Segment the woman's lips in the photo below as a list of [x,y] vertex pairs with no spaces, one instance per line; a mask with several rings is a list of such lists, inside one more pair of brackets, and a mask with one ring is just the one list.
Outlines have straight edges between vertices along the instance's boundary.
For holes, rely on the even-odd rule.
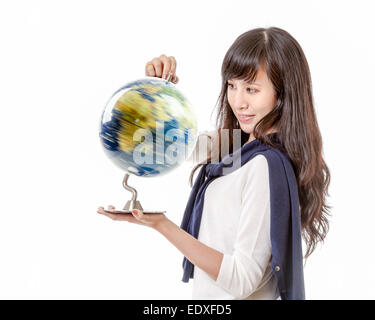
[[242,115],[238,115],[238,120],[241,122],[248,122],[252,120],[255,116],[256,115],[248,115],[250,116]]

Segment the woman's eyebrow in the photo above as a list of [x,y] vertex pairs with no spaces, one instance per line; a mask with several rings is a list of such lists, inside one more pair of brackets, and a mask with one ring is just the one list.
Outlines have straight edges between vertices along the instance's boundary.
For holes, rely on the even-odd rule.
[[251,84],[260,85],[258,86],[262,85],[258,82],[249,80],[247,81],[246,82],[246,83]]
[[[246,81],[240,80],[246,83],[251,85],[255,85],[262,86],[259,82],[252,81],[250,80]],[[229,81],[233,81],[235,80],[229,79],[227,80]]]

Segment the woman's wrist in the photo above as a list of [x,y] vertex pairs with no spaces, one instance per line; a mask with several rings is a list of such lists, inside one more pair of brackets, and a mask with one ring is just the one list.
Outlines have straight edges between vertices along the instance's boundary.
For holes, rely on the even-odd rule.
[[164,230],[166,226],[170,221],[164,214],[163,215],[160,220],[157,221],[153,227],[155,230],[162,233],[162,230]]

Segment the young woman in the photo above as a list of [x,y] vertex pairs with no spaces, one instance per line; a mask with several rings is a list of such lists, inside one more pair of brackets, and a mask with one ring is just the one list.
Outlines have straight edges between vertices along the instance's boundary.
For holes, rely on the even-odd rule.
[[[108,214],[100,206],[97,212],[116,220],[123,220],[151,227],[161,233],[183,254],[184,283],[193,277],[193,299],[305,299],[302,259],[301,235],[307,244],[305,259],[313,252],[318,242],[323,241],[328,231],[329,207],[325,201],[330,181],[329,170],[322,157],[322,140],[318,126],[313,103],[311,79],[308,64],[300,45],[288,32],[275,27],[253,29],[239,36],[226,53],[222,66],[222,86],[217,117],[217,130],[208,133],[213,142],[208,156],[193,169],[189,180],[192,184],[194,172],[201,167],[189,199],[181,226],[177,226],[163,214],[147,215],[135,209],[131,215]],[[175,58],[162,55],[146,63],[146,75],[166,78],[170,75],[171,82],[178,83]],[[228,167],[223,160],[240,159],[240,165],[228,173],[223,173]],[[224,129],[229,133],[228,153],[222,152],[222,140]],[[240,130],[241,145],[236,148],[235,137]],[[215,153],[219,161],[214,163]],[[200,151],[197,146],[194,156]]]

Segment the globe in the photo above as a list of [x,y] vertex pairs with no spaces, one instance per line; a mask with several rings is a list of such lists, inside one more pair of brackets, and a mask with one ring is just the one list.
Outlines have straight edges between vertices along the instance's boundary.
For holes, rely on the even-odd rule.
[[153,177],[163,175],[176,168],[191,155],[197,140],[197,121],[195,113],[190,103],[180,90],[172,83],[163,79],[152,77],[148,77],[130,82],[115,92],[109,100],[105,107],[101,117],[99,132],[100,141],[105,153],[116,166],[130,174],[146,177]]

